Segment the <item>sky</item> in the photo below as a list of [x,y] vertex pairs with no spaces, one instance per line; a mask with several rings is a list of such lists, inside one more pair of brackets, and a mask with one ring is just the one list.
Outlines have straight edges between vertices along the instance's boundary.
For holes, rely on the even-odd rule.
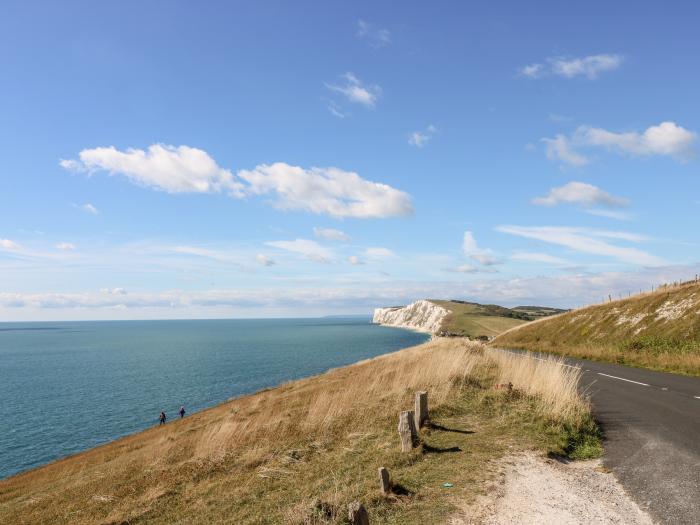
[[39,2],[3,1],[0,15],[0,321],[311,316],[370,313],[374,307],[403,304],[422,298],[450,298],[514,306],[532,304],[571,308],[631,293],[699,274],[700,134],[699,3],[689,2],[544,2],[211,1]]

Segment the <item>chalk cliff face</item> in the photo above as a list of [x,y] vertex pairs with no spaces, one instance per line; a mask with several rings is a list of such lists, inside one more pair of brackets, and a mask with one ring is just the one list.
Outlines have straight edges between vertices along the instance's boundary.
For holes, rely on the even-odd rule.
[[373,323],[414,329],[434,334],[439,332],[443,319],[450,311],[429,301],[425,300],[420,300],[406,306],[402,307],[378,308],[374,310]]

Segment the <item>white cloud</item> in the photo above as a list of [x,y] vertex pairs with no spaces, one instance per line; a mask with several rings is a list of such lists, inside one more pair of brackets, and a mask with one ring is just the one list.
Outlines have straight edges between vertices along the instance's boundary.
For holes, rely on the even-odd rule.
[[334,168],[316,168],[306,169],[282,163],[277,163],[270,165],[261,165],[250,171],[242,170],[237,174],[248,183],[247,192],[253,194],[276,194],[278,198],[275,204],[279,209],[294,210],[304,210],[319,214],[327,214],[335,217],[372,218],[382,218],[408,215],[413,212],[410,196],[404,192],[383,184],[364,180],[356,173]]
[[462,246],[464,255],[476,261],[485,266],[490,266],[500,264],[500,262],[493,254],[491,250],[479,248],[471,231],[465,231],[463,238],[463,244]]
[[[61,165],[69,169],[92,173],[100,170],[123,175],[134,183],[173,193],[193,192],[198,193],[212,193],[226,191],[233,197],[240,198],[250,195],[277,195],[275,203],[278,208],[288,210],[301,210],[338,217],[369,218],[381,218],[408,215],[413,212],[410,195],[385,184],[364,180],[356,173],[334,168],[314,168],[306,169],[284,163],[257,166],[252,170],[240,170],[235,177],[230,171],[219,167],[206,152],[185,146],[177,147],[157,144],[149,147],[148,151],[132,149],[121,152],[112,147],[80,151],[80,161],[61,161]],[[97,209],[88,203],[80,207],[91,213],[97,213]]]
[[347,234],[342,231],[336,229],[328,228],[324,228],[314,227],[313,230],[315,236],[326,240],[347,242],[351,239]]
[[292,241],[271,241],[266,243],[267,245],[294,253],[300,254],[313,261],[323,263],[329,263],[333,258],[333,253],[328,249],[320,245],[316,241],[305,239],[297,239]]
[[437,130],[436,126],[430,125],[423,131],[416,131],[410,134],[408,139],[408,143],[413,146],[420,148],[424,147],[433,137]]
[[376,28],[368,22],[360,19],[357,24],[357,29],[356,36],[367,41],[372,47],[382,47],[388,45],[391,41],[391,35],[390,31],[386,29]]
[[328,109],[331,113],[333,115],[338,118],[344,119],[350,115],[350,113],[345,111],[344,109],[335,102],[331,100],[328,104]]
[[355,103],[371,108],[375,106],[378,99],[381,94],[381,87],[374,85],[364,85],[361,80],[352,73],[348,72],[341,76],[344,84],[330,84],[326,83],[326,87],[330,90],[344,95],[348,102]]
[[352,255],[347,258],[348,263],[349,263],[352,265],[363,265],[364,263],[360,260],[358,256]]
[[566,247],[578,252],[609,257],[630,264],[651,267],[666,264],[663,259],[636,248],[614,245],[601,239],[606,238],[636,242],[640,242],[646,238],[633,233],[599,230],[593,230],[584,228],[547,226],[541,227],[532,227],[505,225],[496,227],[497,231]]
[[587,157],[575,151],[571,139],[562,134],[558,134],[553,138],[544,138],[541,140],[545,143],[546,149],[546,155],[548,159],[556,161],[561,161],[568,164],[579,167],[588,164],[589,160]]
[[387,248],[383,247],[370,247],[365,250],[365,254],[368,258],[377,260],[380,259],[386,259],[396,257],[396,254],[391,250]]
[[502,262],[494,256],[489,253],[476,253],[471,255],[470,254],[470,258],[476,261],[485,266],[489,266],[496,265]]
[[269,267],[275,264],[276,263],[265,255],[260,253],[256,255],[256,259],[257,263],[263,266]]
[[596,208],[589,209],[585,209],[586,213],[597,216],[615,219],[617,220],[628,221],[633,219],[634,215],[626,211],[606,209]]
[[467,264],[463,264],[451,270],[460,273],[476,273],[479,271],[478,267],[471,265]]
[[690,131],[670,121],[666,121],[655,126],[651,126],[642,133],[634,132],[615,133],[599,128],[582,128],[583,141],[587,144],[595,146],[602,146],[623,153],[640,156],[659,155],[671,156],[683,160],[692,156],[695,143],[697,139],[696,133]]
[[134,183],[170,193],[211,193],[226,192],[236,196],[242,196],[242,186],[230,171],[222,168],[203,150],[186,146],[177,147],[155,143],[145,150],[131,148],[124,151],[117,150],[114,146],[82,150],[79,154],[79,160],[61,160],[59,165],[71,171],[93,173],[99,171],[106,171],[112,175],[117,174],[125,176]]
[[62,242],[57,244],[56,243],[56,248],[63,251],[71,251],[76,249],[76,247],[74,244],[66,242]]
[[553,57],[546,59],[545,63],[535,63],[524,66],[519,70],[519,74],[526,77],[535,79],[550,75],[554,75],[569,78],[573,78],[579,76],[583,76],[589,79],[596,79],[600,73],[617,69],[622,63],[624,59],[623,55],[613,54],[600,54],[576,58]]
[[76,205],[74,206],[78,208],[85,212],[90,214],[95,215],[99,214],[99,210],[93,205],[89,203],[85,203],[85,204],[80,205]]
[[572,263],[565,259],[544,253],[536,252],[531,252],[519,251],[521,252],[516,252],[511,255],[511,259],[518,261],[541,263],[558,266],[572,265]]
[[581,126],[569,137],[559,134],[552,138],[542,138],[546,145],[546,154],[549,159],[580,167],[588,163],[589,159],[578,150],[583,148],[602,147],[615,152],[635,156],[669,156],[682,161],[692,158],[696,152],[697,134],[670,121],[666,121],[657,125],[648,127],[644,132],[628,132],[618,133],[599,128]]
[[102,288],[100,289],[100,293],[110,295],[127,295],[127,291],[123,288],[118,287],[114,288]]
[[545,73],[545,69],[543,65],[539,63],[535,63],[528,65],[524,66],[519,70],[519,74],[531,78],[538,78]]
[[15,242],[9,239],[0,239],[0,247],[6,250],[13,251],[22,249],[21,248],[21,246]]
[[497,270],[495,268],[487,267],[480,267],[469,264],[463,264],[456,267],[445,268],[445,271],[453,273],[463,273],[467,274],[484,273],[497,273]]
[[556,206],[560,204],[575,204],[587,207],[597,206],[616,207],[622,207],[628,204],[627,199],[614,196],[593,185],[580,182],[572,181],[563,186],[552,188],[547,196],[535,198],[531,202],[536,205],[549,206]]
[[462,280],[431,282],[422,281],[376,284],[362,288],[325,287],[321,288],[285,288],[182,290],[118,293],[92,291],[63,293],[34,293],[0,292],[0,313],[5,319],[14,320],[42,319],[169,318],[227,316],[265,316],[273,312],[280,315],[322,315],[332,313],[370,313],[374,307],[408,303],[426,297],[461,298],[486,303],[494,303],[506,305],[533,304],[564,307],[575,307],[607,300],[608,294],[614,296],[646,290],[661,283],[692,279],[700,271],[696,265],[660,267],[629,272],[579,273],[526,278]]
[[229,252],[195,246],[180,245],[182,246],[171,246],[161,247],[166,251],[182,255],[199,257],[223,263],[240,266],[240,260],[237,255]]

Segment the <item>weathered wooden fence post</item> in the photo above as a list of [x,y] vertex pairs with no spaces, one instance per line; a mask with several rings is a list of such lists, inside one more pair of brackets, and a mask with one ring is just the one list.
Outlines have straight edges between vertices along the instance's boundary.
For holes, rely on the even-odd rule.
[[402,411],[400,414],[398,429],[401,439],[402,452],[406,452],[411,451],[418,441],[417,431],[415,426],[414,411]]
[[420,429],[429,418],[428,405],[428,401],[427,392],[423,391],[420,391],[415,394],[415,424],[417,429]]
[[390,479],[388,470],[384,467],[381,467],[378,469],[380,485],[380,489],[383,494],[388,494],[390,491]]
[[358,501],[354,501],[348,505],[348,518],[351,525],[369,525],[369,517],[367,512],[363,505]]

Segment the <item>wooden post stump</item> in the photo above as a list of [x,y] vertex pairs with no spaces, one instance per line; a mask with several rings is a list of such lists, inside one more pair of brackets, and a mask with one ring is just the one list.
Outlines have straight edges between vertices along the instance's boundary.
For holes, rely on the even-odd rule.
[[351,525],[369,525],[369,517],[367,512],[363,505],[359,501],[355,501],[350,503],[348,507],[348,518]]
[[390,491],[390,479],[388,470],[384,467],[381,467],[378,469],[380,485],[380,489],[383,494],[388,494]]
[[429,419],[428,404],[428,395],[426,391],[420,391],[415,393],[415,422],[416,428],[420,429],[425,423]]
[[414,411],[404,411],[400,413],[398,429],[400,435],[401,441],[402,452],[409,452],[417,444],[418,440],[417,431],[415,426]]

